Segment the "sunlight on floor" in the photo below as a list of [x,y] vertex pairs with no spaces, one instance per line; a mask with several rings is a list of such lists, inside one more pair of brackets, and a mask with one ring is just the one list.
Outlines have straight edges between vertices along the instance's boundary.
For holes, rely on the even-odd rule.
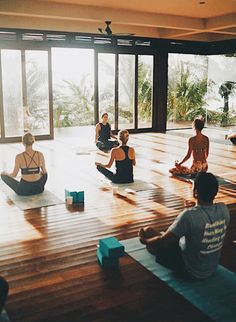
[[31,240],[39,239],[43,238],[43,235],[29,223],[27,222],[21,213],[14,209],[10,209],[2,206],[0,206],[0,214],[1,212],[0,219],[1,223],[0,228],[0,242],[1,244],[6,243],[23,242]]

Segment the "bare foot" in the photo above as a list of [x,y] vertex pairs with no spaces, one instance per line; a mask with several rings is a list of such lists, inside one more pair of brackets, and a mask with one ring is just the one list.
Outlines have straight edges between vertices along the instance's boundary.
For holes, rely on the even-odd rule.
[[146,240],[145,233],[143,228],[142,227],[139,231],[138,235],[141,243],[146,245]]
[[192,207],[193,207],[197,204],[193,201],[189,200],[185,200],[184,204],[185,202],[185,207],[189,208]]

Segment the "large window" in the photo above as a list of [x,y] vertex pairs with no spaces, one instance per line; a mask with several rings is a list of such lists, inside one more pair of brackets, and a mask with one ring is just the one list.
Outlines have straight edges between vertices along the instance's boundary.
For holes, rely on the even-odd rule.
[[21,54],[21,50],[1,50],[2,74],[2,79],[3,101],[4,120],[5,130],[5,137],[20,136],[23,134],[25,125],[24,124],[23,98],[22,87],[22,77]]
[[207,126],[216,127],[229,127],[236,124],[236,58],[233,54],[230,58],[224,55],[210,56],[205,56],[181,54],[169,54],[168,79],[168,92],[167,129],[190,127],[192,122],[195,117],[201,115],[205,118]]
[[236,125],[236,55],[229,56],[221,55],[208,56],[208,81],[209,87],[207,101],[207,113],[206,117],[208,126],[214,126],[216,125],[224,127],[230,127]]
[[21,137],[25,131],[30,131],[35,135],[50,135],[49,95],[48,62],[48,51],[32,50],[27,50],[23,51],[19,50],[10,50],[1,50],[2,87],[3,97],[2,106],[4,118],[4,133],[2,133],[4,138]]
[[26,91],[25,100],[23,108],[24,116],[24,130],[28,130],[32,131],[36,135],[48,135],[50,132],[50,125],[49,118],[50,120],[49,107],[49,91],[48,68],[48,52],[44,51],[31,51],[27,50],[25,53],[26,71]]
[[99,53],[98,56],[98,81],[99,103],[99,115],[101,116],[102,113],[107,112],[109,116],[109,122],[112,129],[114,129],[115,121],[115,54]]
[[135,55],[119,55],[119,77],[118,94],[119,95],[118,102],[118,112],[119,110],[118,120],[119,128],[125,128],[134,129],[134,112],[135,90]]
[[59,48],[52,48],[52,67],[53,89],[54,122],[54,127],[82,126],[94,124],[94,50],[89,49]]
[[152,108],[153,86],[153,56],[139,55],[138,58],[138,128],[148,128],[152,127]]

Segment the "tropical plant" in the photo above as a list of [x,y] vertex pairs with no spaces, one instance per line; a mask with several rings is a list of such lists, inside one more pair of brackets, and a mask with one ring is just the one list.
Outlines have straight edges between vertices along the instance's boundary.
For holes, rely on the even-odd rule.
[[224,113],[228,113],[229,109],[229,96],[234,94],[236,91],[236,82],[232,81],[227,81],[223,83],[222,83],[220,87],[219,86],[219,91],[218,91],[220,95],[224,100],[224,106],[223,111]]
[[27,106],[24,107],[24,116],[25,118],[24,123],[28,118],[27,122],[30,128],[33,129],[46,128],[48,124],[48,88],[44,85],[47,84],[47,70],[42,68],[36,61],[27,61],[26,70],[27,95]]
[[177,121],[191,121],[198,115],[204,115],[205,113],[206,101],[205,96],[207,92],[207,88],[210,84],[208,83],[206,78],[200,79],[196,78],[196,76],[194,80],[191,79],[190,70],[182,66],[181,68],[179,81],[175,82],[169,82],[168,87],[168,106],[167,115],[168,119],[173,119]]
[[93,86],[87,80],[88,75],[85,75],[81,80],[79,84],[74,83],[70,81],[65,80],[63,81],[64,85],[58,86],[54,89],[54,127],[63,127],[83,125],[88,125],[93,124],[94,120],[93,93]]
[[138,66],[138,99],[139,115],[142,120],[150,120],[152,112],[152,68],[148,65],[141,61],[139,61]]

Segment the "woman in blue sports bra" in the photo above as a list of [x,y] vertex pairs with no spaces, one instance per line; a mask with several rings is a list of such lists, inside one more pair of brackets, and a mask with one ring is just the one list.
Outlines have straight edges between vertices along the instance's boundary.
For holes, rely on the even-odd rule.
[[[135,156],[135,152],[134,148],[127,146],[127,144],[129,137],[129,132],[126,130],[121,130],[118,134],[118,139],[120,143],[119,147],[116,147],[111,150],[110,159],[107,164],[103,164],[98,162],[95,163],[99,172],[100,172],[110,180],[115,183],[128,183],[133,182],[133,167],[136,163]],[[115,160],[116,172],[114,173],[108,170],[112,165]]]
[[[34,136],[28,132],[22,138],[22,142],[25,147],[25,151],[17,155],[15,159],[15,165],[12,173],[8,173],[4,171],[1,173],[1,177],[4,182],[19,195],[31,195],[38,194],[44,191],[44,187],[47,180],[47,170],[46,170],[44,157],[42,153],[38,151],[33,150],[32,146],[35,141]],[[21,180],[19,181],[15,179],[19,171],[21,169]]]

